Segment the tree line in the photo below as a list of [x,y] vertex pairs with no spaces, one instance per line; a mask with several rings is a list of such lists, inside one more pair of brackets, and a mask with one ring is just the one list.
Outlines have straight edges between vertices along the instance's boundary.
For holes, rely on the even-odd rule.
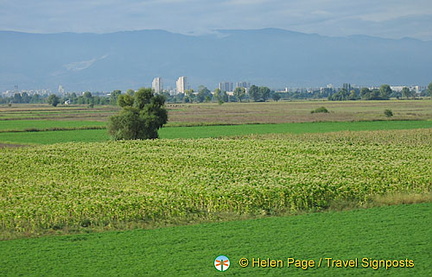
[[243,87],[236,87],[232,94],[217,88],[212,92],[207,87],[203,86],[199,86],[197,91],[192,89],[184,91],[186,93],[180,93],[172,95],[167,92],[162,93],[167,98],[167,102],[174,103],[194,103],[213,102],[217,102],[221,104],[227,102],[240,102],[249,101],[260,102],[264,102],[270,99],[277,101],[281,98],[279,94],[267,87],[263,86],[259,87],[255,85],[253,85],[247,89]]
[[14,93],[14,95],[9,97],[0,97],[0,104],[19,104],[23,103],[36,104],[42,104],[47,103],[53,106],[57,106],[59,104],[74,104],[94,106],[95,105],[110,105],[108,104],[116,105],[115,100],[114,102],[108,97],[104,95],[94,95],[90,92],[85,92],[81,95],[78,96],[76,93],[67,93],[61,96],[54,94],[30,94],[26,92],[20,93]]
[[[404,99],[416,98],[416,93],[407,87],[403,87],[401,91],[393,91],[389,85],[385,84],[376,89],[363,88],[359,89],[353,89],[349,91],[344,88],[335,93],[328,96],[328,100],[336,101],[353,100],[360,100],[358,99],[367,100],[387,100],[391,98]],[[426,96],[432,91],[428,89],[423,93],[419,96]],[[432,86],[432,82],[431,84],[428,86]]]
[[[160,93],[165,97],[166,102],[171,103],[192,103],[217,102],[221,104],[227,102],[242,102],[246,101],[263,102],[270,100],[277,101],[281,99],[327,99],[333,101],[360,100],[386,100],[391,98],[404,99],[413,99],[417,97],[416,93],[405,86],[401,91],[393,91],[389,85],[385,84],[376,89],[364,88],[354,88],[349,91],[344,88],[337,90],[330,88],[326,88],[314,91],[308,91],[304,90],[289,92],[276,92],[267,87],[253,85],[247,89],[243,87],[237,87],[232,94],[217,88],[213,92],[203,85],[199,86],[197,92],[192,89],[188,90],[184,93],[180,93],[173,95],[167,92]],[[38,104],[47,103],[53,106],[61,104],[72,105],[72,104],[85,105],[92,107],[95,105],[117,105],[117,99],[123,92],[119,90],[114,90],[108,95],[94,95],[90,92],[85,92],[80,95],[73,93],[67,93],[61,96],[53,94],[49,95],[29,94],[27,92],[17,93],[9,97],[0,97],[0,104],[27,103]],[[418,96],[424,97],[432,95],[432,81],[426,89],[421,92]],[[130,89],[124,94],[133,95],[135,91]]]

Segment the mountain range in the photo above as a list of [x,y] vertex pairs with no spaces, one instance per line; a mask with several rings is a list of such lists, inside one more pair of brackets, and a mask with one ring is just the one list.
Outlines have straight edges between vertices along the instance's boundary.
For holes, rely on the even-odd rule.
[[149,87],[154,77],[163,77],[164,88],[175,87],[175,80],[180,76],[187,76],[191,87],[196,88],[202,84],[212,90],[222,81],[244,81],[273,88],[296,87],[320,87],[331,83],[337,86],[347,83],[366,86],[386,84],[397,85],[426,85],[432,81],[432,41],[423,41],[409,38],[397,39],[386,39],[366,36],[332,37],[301,33],[278,29],[262,29],[260,30],[218,30],[213,33],[204,35],[189,35],[172,33],[160,30],[129,31],[103,34],[81,33],[66,33],[40,34],[0,31],[0,91],[11,90],[17,85],[20,89],[49,89],[56,91],[60,84],[68,91],[111,91],[115,89],[125,90],[130,88]]

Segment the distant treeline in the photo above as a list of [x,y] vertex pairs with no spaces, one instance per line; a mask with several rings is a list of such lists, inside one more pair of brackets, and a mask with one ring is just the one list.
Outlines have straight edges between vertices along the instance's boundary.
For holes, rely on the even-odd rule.
[[[417,97],[431,96],[432,88],[432,81],[427,88],[419,93],[417,93],[405,86],[401,91],[393,91],[390,86],[385,84],[376,89],[364,88],[351,88],[350,86],[338,89],[332,88],[324,88],[313,90],[300,89],[302,90],[277,92],[264,86],[260,87],[253,85],[248,88],[237,87],[232,94],[216,88],[213,92],[204,86],[200,86],[196,92],[192,89],[173,95],[167,92],[162,92],[168,103],[192,103],[215,102],[221,104],[227,102],[264,102],[270,100],[277,101],[281,100],[308,99],[327,99],[333,101],[360,100],[387,100],[391,98],[402,99],[414,99]],[[91,107],[95,105],[117,105],[118,96],[123,93],[119,90],[115,90],[109,94],[85,92],[80,95],[73,93],[67,93],[61,96],[52,94],[50,95],[28,94],[27,92],[17,93],[9,97],[0,96],[0,104],[27,103],[39,104],[44,103],[48,103],[56,107],[58,104],[69,105],[75,104],[82,105],[87,105]],[[133,95],[136,91],[129,89],[126,94]]]
[[[37,104],[50,103],[48,104],[57,103],[53,106],[57,106],[57,104],[67,104],[65,105],[74,104],[83,104],[92,106],[95,105],[107,105],[111,104],[116,105],[116,99],[113,103],[110,98],[110,97],[104,94],[98,95],[94,95],[90,92],[85,92],[81,95],[78,96],[76,93],[67,93],[63,95],[45,94],[31,94],[31,95],[26,92],[16,93],[12,96],[8,97],[0,96],[0,104],[15,104],[24,103]],[[54,102],[50,102],[54,100]]]

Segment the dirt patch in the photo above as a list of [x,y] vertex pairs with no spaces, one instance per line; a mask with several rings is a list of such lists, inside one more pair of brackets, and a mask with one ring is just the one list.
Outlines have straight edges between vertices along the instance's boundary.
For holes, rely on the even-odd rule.
[[13,144],[8,144],[0,143],[0,148],[13,148],[24,147],[28,147],[29,145]]

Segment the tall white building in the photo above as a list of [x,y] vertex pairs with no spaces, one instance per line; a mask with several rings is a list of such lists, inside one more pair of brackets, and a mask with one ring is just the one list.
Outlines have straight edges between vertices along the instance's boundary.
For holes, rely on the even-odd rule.
[[162,79],[161,77],[157,77],[153,79],[152,84],[152,89],[153,89],[155,93],[161,93],[163,90],[163,86]]
[[187,89],[187,77],[183,76],[182,76],[178,78],[176,82],[176,89],[177,93],[185,93],[185,92]]
[[61,96],[62,95],[65,93],[65,90],[63,86],[61,85],[60,84],[58,88],[58,92]]

